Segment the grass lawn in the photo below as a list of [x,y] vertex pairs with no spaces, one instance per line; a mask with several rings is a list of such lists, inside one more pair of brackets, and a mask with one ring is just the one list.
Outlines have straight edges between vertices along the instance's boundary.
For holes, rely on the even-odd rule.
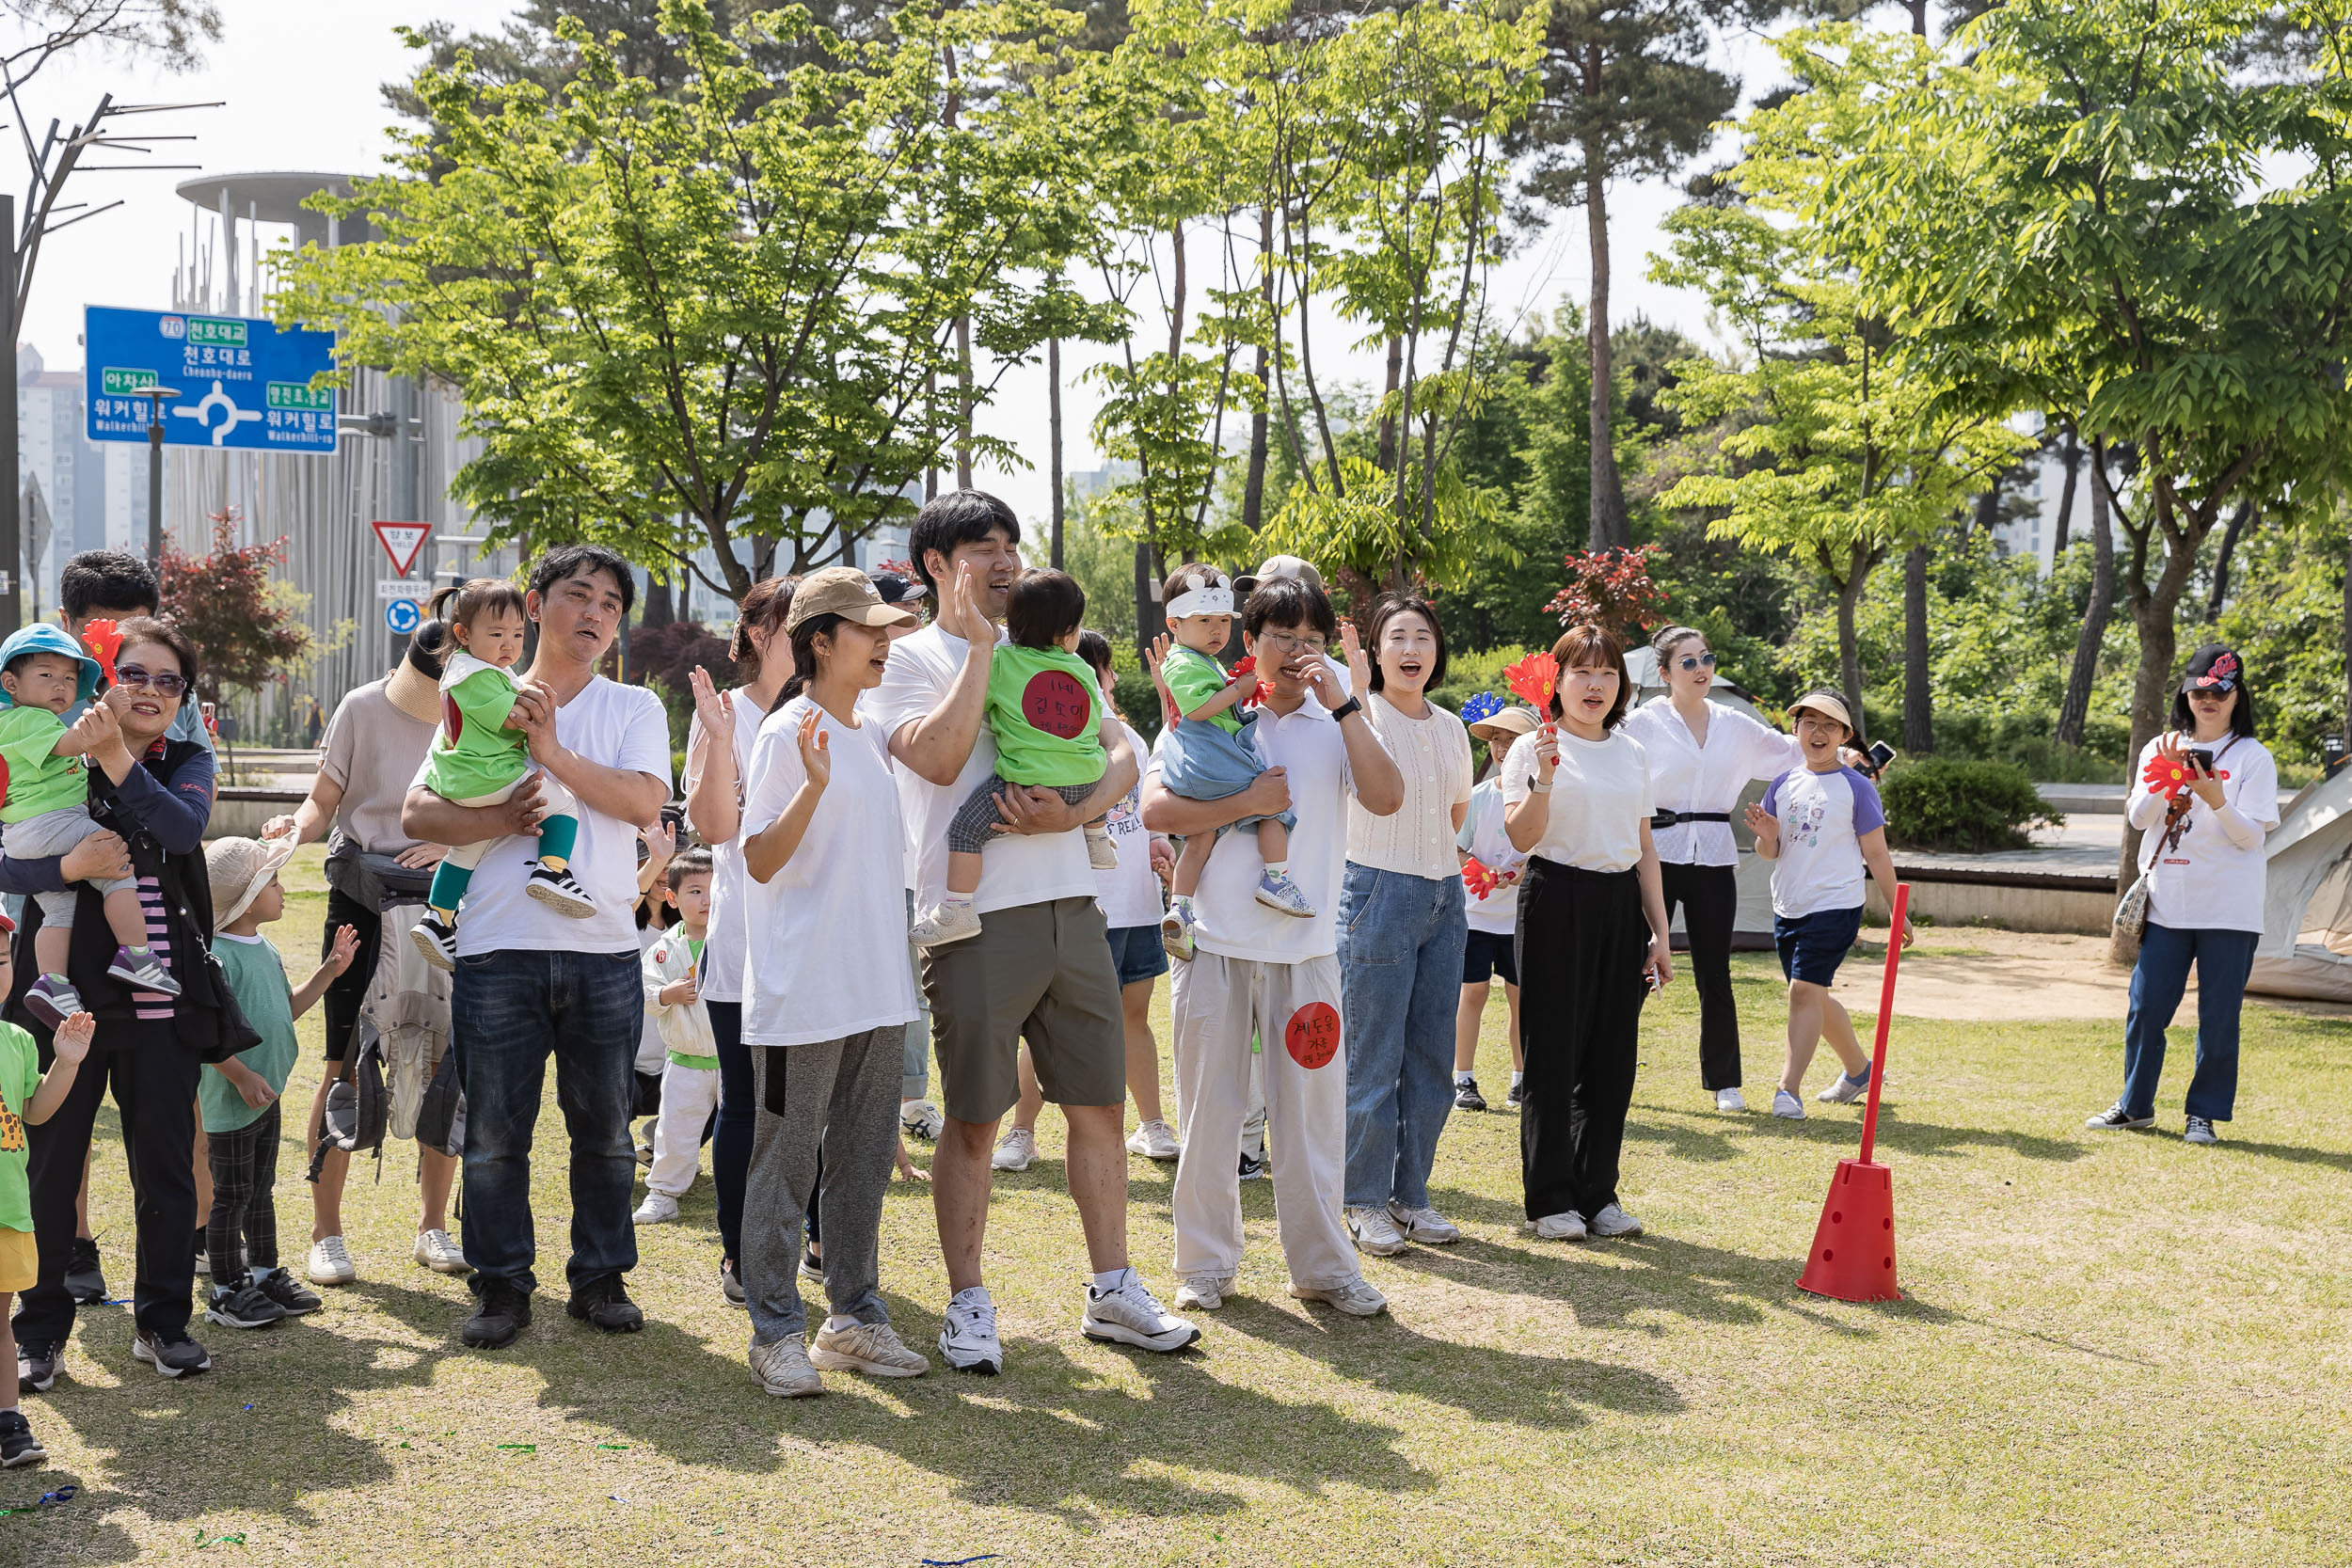
[[[919,1563],[924,1560],[1239,1564],[1586,1562],[1711,1563],[2342,1562],[2352,1556],[2342,1489],[2352,1465],[2347,1412],[2352,1069],[2345,1023],[2249,1007],[2239,1117],[2216,1150],[2178,1140],[2186,1039],[2162,1110],[2171,1136],[2091,1134],[2079,1122],[2114,1095],[2121,1050],[2111,1024],[1905,1022],[1897,1032],[1881,1148],[1895,1173],[1904,1303],[1849,1307],[1792,1289],[1836,1159],[1853,1150],[1858,1115],[1838,1109],[1802,1123],[1717,1116],[1697,1085],[1695,1002],[1686,979],[1653,1007],[1627,1150],[1627,1201],[1651,1229],[1633,1243],[1544,1245],[1520,1233],[1515,1117],[1456,1115],[1439,1151],[1436,1203],[1466,1228],[1462,1243],[1368,1263],[1393,1313],[1363,1322],[1288,1299],[1266,1183],[1245,1191],[1251,1253],[1200,1351],[1163,1359],[1089,1343],[1076,1332],[1084,1262],[1050,1110],[1038,1167],[998,1182],[988,1257],[1009,1362],[1000,1379],[833,1380],[824,1400],[767,1398],[745,1370],[746,1319],[721,1303],[707,1178],[687,1196],[683,1223],[640,1233],[644,1334],[607,1339],[562,1313],[564,1186],[560,1123],[549,1101],[535,1186],[546,1290],[525,1338],[495,1355],[460,1350],[465,1288],[412,1265],[413,1153],[356,1170],[345,1210],[361,1276],[316,1316],[257,1334],[197,1324],[216,1369],[176,1384],[130,1360],[128,1307],[85,1309],[56,1389],[25,1402],[51,1462],[0,1481],[0,1506],[76,1481],[71,1503],[0,1519],[0,1564],[119,1562],[199,1559],[317,1563]],[[946,1294],[924,1189],[894,1184],[885,1218],[883,1286],[905,1338],[929,1353]],[[92,1198],[112,1286],[130,1287],[129,1196],[109,1109]],[[1779,984],[1766,958],[1739,963],[1751,1096],[1777,1067]],[[1134,1256],[1168,1297],[1169,1168],[1133,1162]],[[290,913],[276,934],[298,982],[316,945],[325,899],[314,848],[289,872]],[[310,1214],[293,1128],[277,1189],[287,1260],[299,1264]],[[287,1106],[306,1108],[320,1071],[315,1013]],[[1490,1011],[1485,1086],[1498,1106],[1505,1082],[1499,998]]]

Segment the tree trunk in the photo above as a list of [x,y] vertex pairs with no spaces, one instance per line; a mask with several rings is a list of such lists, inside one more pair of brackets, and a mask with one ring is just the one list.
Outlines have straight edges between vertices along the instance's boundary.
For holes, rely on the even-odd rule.
[[1147,654],[1154,639],[1166,629],[1160,602],[1161,576],[1155,569],[1154,552],[1149,541],[1139,540],[1135,545],[1134,576],[1137,650],[1139,657]]
[[[1629,529],[1620,478],[1614,459],[1612,429],[1613,367],[1610,330],[1610,262],[1604,168],[1600,161],[1602,150],[1597,136],[1591,136],[1584,143],[1588,234],[1592,271],[1587,326],[1590,367],[1589,430],[1590,514],[1588,546],[1593,550],[1629,547]],[[1584,74],[1587,101],[1596,101],[1600,89],[1601,51],[1597,44],[1587,47]]]
[[1049,340],[1048,355],[1050,520],[1050,565],[1058,571],[1064,567],[1065,514],[1063,435],[1059,341],[1057,337]]
[[1867,720],[1863,705],[1856,627],[1856,610],[1870,567],[1867,552],[1861,546],[1851,547],[1844,578],[1838,586],[1837,621],[1841,685],[1845,702],[1854,724],[1852,744],[1858,748],[1867,745]]
[[[2135,677],[2131,733],[2126,755],[2136,764],[2140,750],[2165,727],[2174,679],[2174,658],[2177,647],[2176,616],[2204,536],[2191,524],[2183,523],[2181,549],[2167,549],[2153,583],[2130,594],[2130,606],[2139,640],[2139,655]],[[2119,857],[2118,895],[2137,881],[2140,834],[2126,822]],[[2105,483],[2104,467],[2094,467],[2094,480]],[[2110,950],[2110,957],[2121,959],[2120,942]],[[2157,531],[2153,519],[2148,525],[2152,533]],[[2153,495],[2146,504],[2157,505]]]
[[1388,344],[1384,394],[1378,434],[1376,465],[1383,475],[1395,475],[1398,464],[1397,424],[1398,413],[1395,402],[1401,383],[1404,356],[1404,345],[1401,336],[1391,335]]
[[2254,503],[2249,500],[2241,502],[2226,526],[2219,546],[2214,570],[2210,593],[2202,619],[2209,625],[2217,623],[2226,601],[2233,557],[2241,536],[2249,523],[2258,515]]
[[673,625],[676,619],[673,587],[665,578],[650,578],[639,624],[648,629]]
[[[2104,639],[2112,614],[2115,585],[2115,564],[2112,534],[2105,487],[2099,475],[2094,472],[2089,514],[2093,551],[2092,584],[2054,738],[2061,747],[2078,748],[2083,744],[2089,705]],[[2097,464],[2103,458],[2103,450],[2094,443],[2091,459]],[[2071,492],[2074,477],[2070,470],[2068,487]]]
[[1922,544],[1912,546],[1905,557],[1905,660],[1904,744],[1913,756],[1931,755],[1934,749],[1932,691],[1931,685],[1927,578],[1929,546]]
[[[1267,346],[1262,341],[1256,346],[1254,369],[1259,387],[1258,404],[1251,420],[1249,451],[1243,500],[1243,523],[1252,534],[1259,532],[1263,526],[1263,494],[1269,438],[1269,421],[1267,384],[1269,358]],[[1269,207],[1261,212],[1261,257],[1271,257],[1273,245],[1273,214]],[[1261,294],[1270,319],[1272,311],[1273,267],[1262,263]]]
[[2078,438],[2074,431],[2068,429],[2061,449],[2061,460],[2065,472],[2053,535],[2053,564],[2062,558],[2069,546],[2072,515],[2075,501],[2082,454]]
[[971,441],[975,403],[973,389],[973,365],[970,319],[967,314],[956,317],[955,329],[958,361],[958,419],[955,455],[958,489],[970,490],[973,483]]

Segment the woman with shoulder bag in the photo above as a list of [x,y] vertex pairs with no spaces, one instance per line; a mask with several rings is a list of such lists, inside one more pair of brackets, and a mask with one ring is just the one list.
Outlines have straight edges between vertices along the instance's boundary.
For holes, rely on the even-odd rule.
[[2199,982],[2197,1063],[2185,1098],[2185,1141],[2207,1146],[2217,1142],[2215,1123],[2233,1119],[2237,1084],[2241,1000],[2265,925],[2267,832],[2280,822],[2276,763],[2255,736],[2254,698],[2235,651],[2210,643],[2191,656],[2172,705],[2171,729],[2142,749],[2127,805],[2128,821],[2143,833],[2138,861],[2145,912],[2125,1025],[2123,1090],[2116,1104],[2087,1121],[2089,1128],[2111,1130],[2152,1128],[2169,1027],[2193,964]]

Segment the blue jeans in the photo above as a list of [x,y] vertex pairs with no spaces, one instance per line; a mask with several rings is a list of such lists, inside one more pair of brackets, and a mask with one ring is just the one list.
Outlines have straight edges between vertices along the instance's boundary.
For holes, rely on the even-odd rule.
[[756,1108],[753,1064],[749,1050],[741,1042],[742,1004],[709,1001],[705,1004],[711,1024],[721,1074],[721,1097],[711,1141],[713,1152],[713,1188],[717,1225],[721,1235],[723,1260],[739,1260],[740,1228],[745,1189],[754,1144]]
[[1339,945],[1347,1065],[1345,1206],[1377,1208],[1392,1200],[1410,1210],[1428,1207],[1427,1184],[1438,1143],[1453,1103],[1454,1031],[1467,940],[1465,906],[1457,879],[1432,879],[1349,863],[1344,869]]
[[2219,1122],[2232,1119],[2237,1083],[2242,1000],[2261,933],[2252,931],[2173,928],[2148,921],[2131,982],[2125,1032],[2123,1108],[2134,1117],[2151,1117],[2167,1050],[2167,1030],[2182,1000],[2192,961],[2200,976],[2199,1020],[2194,1073],[2185,1097],[2185,1115]]
[[452,1035],[467,1101],[463,1247],[477,1295],[488,1279],[503,1279],[527,1291],[535,1288],[535,1243],[530,1202],[530,1159],[548,1055],[555,1056],[558,1102],[570,1142],[571,1256],[564,1271],[571,1288],[633,1269],[638,1259],[631,1213],[632,1187],[637,1171],[628,1118],[644,1006],[638,955],[504,950],[457,959],[452,1000]]

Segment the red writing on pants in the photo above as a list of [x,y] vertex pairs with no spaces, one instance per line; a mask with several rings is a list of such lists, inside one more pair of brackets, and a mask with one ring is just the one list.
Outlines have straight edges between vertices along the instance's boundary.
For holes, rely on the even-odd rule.
[[1304,1068],[1311,1069],[1320,1069],[1332,1060],[1338,1050],[1341,1037],[1341,1019],[1336,1009],[1324,1002],[1306,1004],[1293,1015],[1285,1027],[1285,1046],[1292,1057]]
[[1074,676],[1060,671],[1043,671],[1032,677],[1024,689],[1022,703],[1024,716],[1032,726],[1049,735],[1067,739],[1085,734],[1092,706],[1088,692]]

